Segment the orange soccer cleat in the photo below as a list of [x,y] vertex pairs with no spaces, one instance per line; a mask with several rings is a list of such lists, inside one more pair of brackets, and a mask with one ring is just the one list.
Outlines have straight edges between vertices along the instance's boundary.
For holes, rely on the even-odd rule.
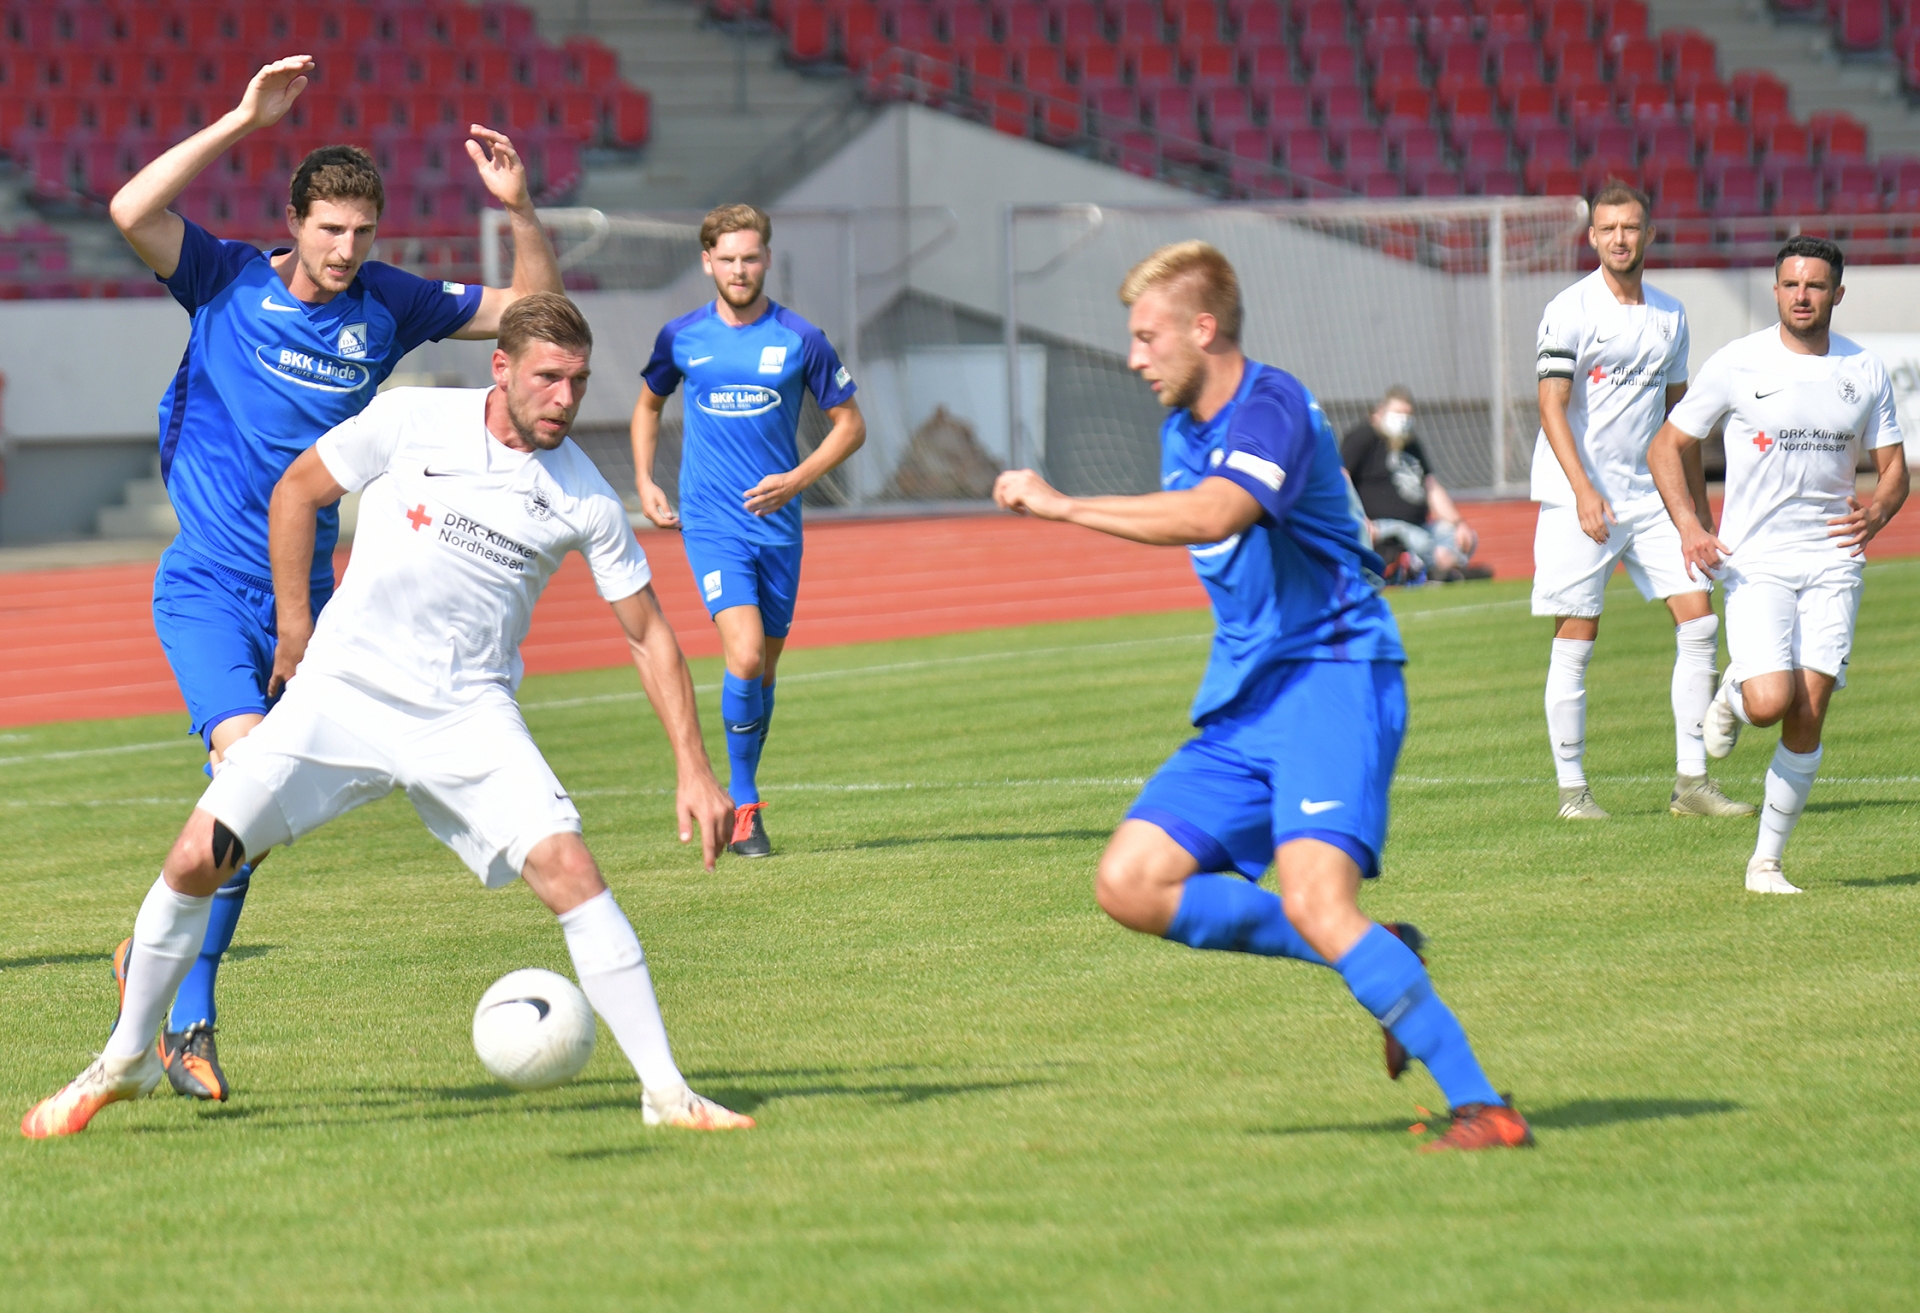
[[757,802],[738,806],[735,812],[735,829],[728,849],[737,856],[756,858],[770,856],[772,851],[761,816],[765,803]]
[[1532,1147],[1535,1142],[1528,1123],[1510,1104],[1467,1103],[1452,1109],[1449,1129],[1437,1139],[1423,1146],[1422,1152],[1467,1151],[1507,1147],[1511,1148]]
[[156,1052],[149,1048],[133,1059],[100,1056],[62,1090],[36,1104],[24,1117],[21,1124],[22,1135],[34,1140],[78,1134],[103,1107],[115,1102],[148,1096],[166,1075]]
[[643,1092],[643,1123],[649,1126],[665,1126],[688,1130],[713,1131],[752,1129],[756,1123],[751,1117],[736,1113],[682,1085],[681,1089],[657,1103],[651,1090]]

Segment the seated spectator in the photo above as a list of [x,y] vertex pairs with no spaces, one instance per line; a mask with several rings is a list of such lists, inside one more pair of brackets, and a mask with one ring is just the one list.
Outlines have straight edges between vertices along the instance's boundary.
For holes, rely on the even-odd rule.
[[1395,541],[1417,561],[1420,573],[1437,582],[1492,577],[1490,568],[1468,564],[1477,543],[1477,534],[1462,521],[1455,503],[1433,473],[1431,463],[1414,433],[1414,407],[1410,390],[1397,384],[1389,389],[1366,421],[1349,430],[1341,442],[1342,461],[1367,520],[1376,549]]

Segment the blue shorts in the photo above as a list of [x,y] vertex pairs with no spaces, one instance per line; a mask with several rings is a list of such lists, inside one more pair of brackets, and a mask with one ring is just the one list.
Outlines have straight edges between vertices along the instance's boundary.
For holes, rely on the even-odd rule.
[[1127,816],[1157,825],[1197,859],[1203,873],[1235,871],[1257,881],[1272,863],[1276,847],[1293,839],[1310,838],[1332,844],[1351,855],[1366,878],[1377,876],[1387,831],[1390,782],[1405,730],[1407,709],[1401,666],[1391,662],[1298,661],[1284,664],[1241,696],[1235,709],[1207,723],[1149,780]]
[[784,639],[790,630],[794,614],[803,544],[763,545],[732,536],[703,535],[695,531],[682,531],[683,544],[695,580],[711,616],[735,606],[753,606],[759,609],[765,636]]
[[[175,543],[163,554],[156,575],[152,600],[155,629],[192,717],[191,731],[206,740],[215,726],[234,715],[266,713],[271,704],[266,692],[273,665],[277,634],[275,602],[269,582],[215,565]],[[332,588],[314,585],[311,602],[316,617],[331,595]]]

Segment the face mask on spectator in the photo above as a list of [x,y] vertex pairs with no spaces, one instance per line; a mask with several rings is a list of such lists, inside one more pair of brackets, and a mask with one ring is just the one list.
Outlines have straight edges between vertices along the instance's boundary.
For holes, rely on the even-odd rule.
[[1397,442],[1406,440],[1410,436],[1412,429],[1412,415],[1406,411],[1392,410],[1379,415],[1377,425],[1382,434],[1389,439]]

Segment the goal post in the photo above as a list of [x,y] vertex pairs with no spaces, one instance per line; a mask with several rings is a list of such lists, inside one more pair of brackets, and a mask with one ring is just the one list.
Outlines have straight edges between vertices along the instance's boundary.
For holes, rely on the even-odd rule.
[[[1360,421],[1390,385],[1405,384],[1415,395],[1417,429],[1444,482],[1462,491],[1510,496],[1524,489],[1537,414],[1531,365],[1534,329],[1546,302],[1577,274],[1575,235],[1584,224],[1585,204],[1574,198],[1475,198],[1456,201],[1348,201],[1206,206],[1020,206],[1008,210],[1003,239],[1008,343],[1043,342],[1049,346],[1048,387],[1069,404],[1049,402],[1044,464],[1065,487],[1144,492],[1158,471],[1151,445],[1139,436],[1157,408],[1126,371],[1126,318],[1116,291],[1131,265],[1159,246],[1194,238],[1212,242],[1235,264],[1245,308],[1242,342],[1250,357],[1292,371],[1318,397],[1337,431]],[[1027,451],[1042,450],[1017,425]]]

